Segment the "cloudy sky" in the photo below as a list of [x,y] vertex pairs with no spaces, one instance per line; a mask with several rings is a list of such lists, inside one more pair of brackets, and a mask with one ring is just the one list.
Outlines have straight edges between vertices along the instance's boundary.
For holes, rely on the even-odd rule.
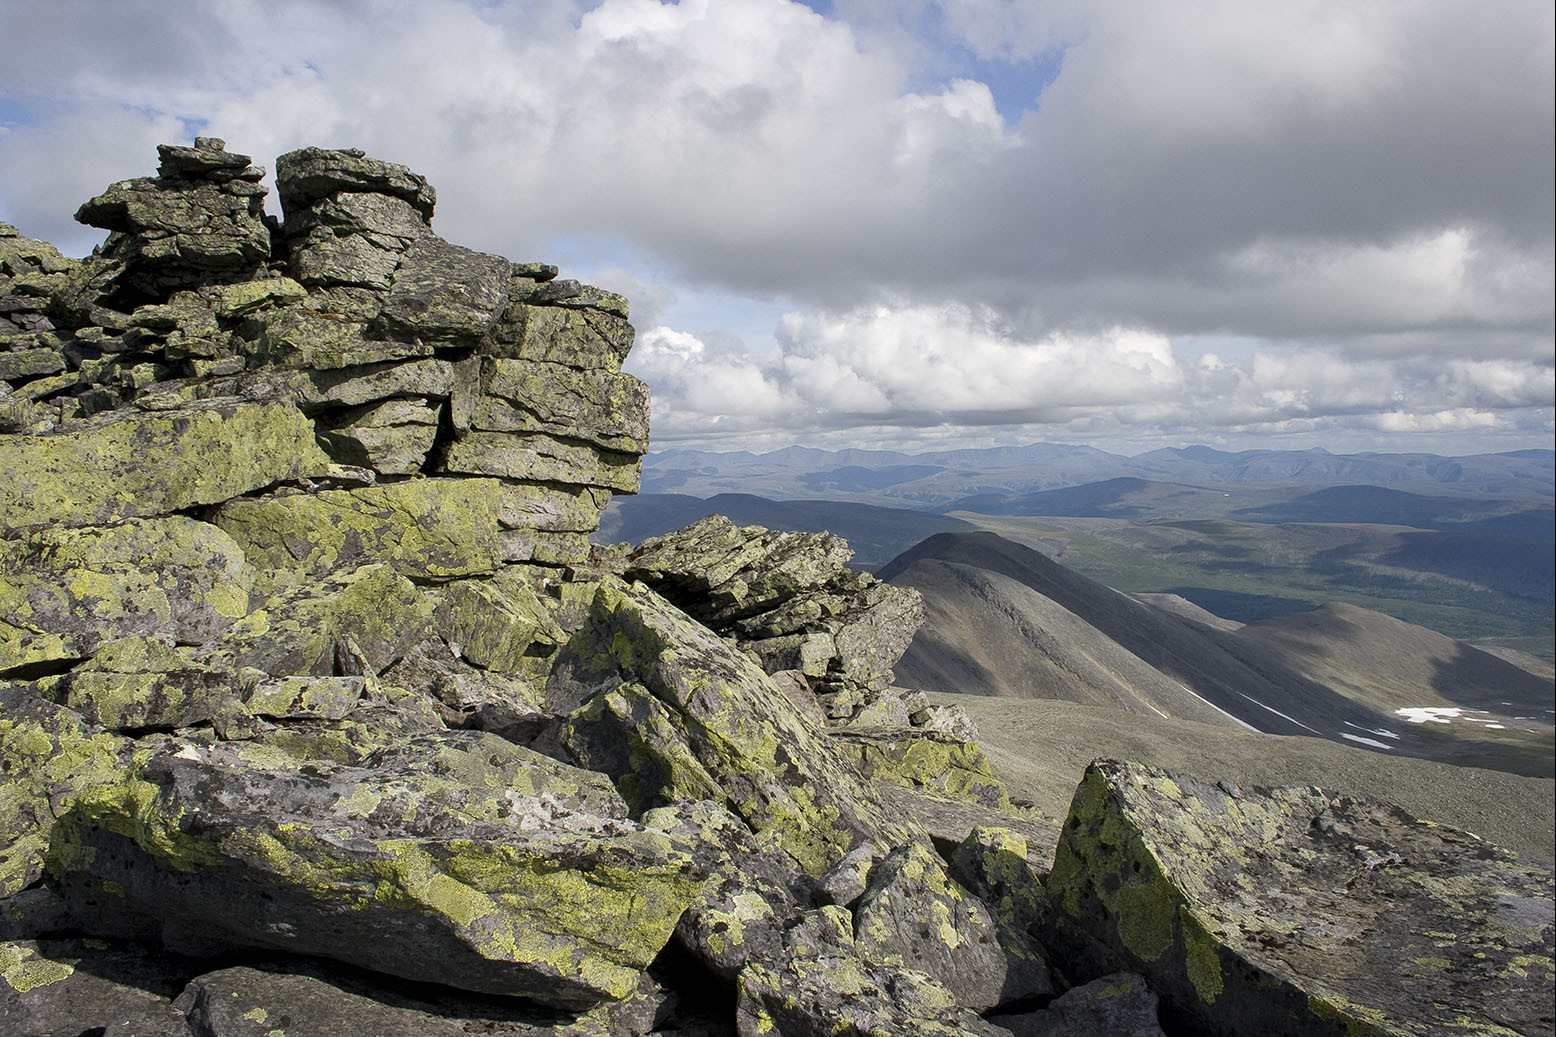
[[655,447],[768,448],[789,444],[927,447],[1042,441],[1086,443],[1126,453],[1192,443],[1467,453],[1553,445],[1553,18],[1550,0],[837,0],[805,4],[780,0],[6,0],[0,7],[0,218],[79,255],[102,239],[69,216],[111,181],[154,172],[156,144],[214,134],[262,163],[303,144],[360,148],[428,175],[440,193],[434,228],[450,240],[519,260],[541,259],[631,298],[639,338],[628,368],[653,387]]

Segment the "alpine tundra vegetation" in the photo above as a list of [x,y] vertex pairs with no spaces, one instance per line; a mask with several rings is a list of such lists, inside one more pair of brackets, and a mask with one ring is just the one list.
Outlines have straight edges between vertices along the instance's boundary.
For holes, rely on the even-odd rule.
[[281,219],[265,214],[262,171],[212,137],[162,149],[158,175],[115,183],[76,214],[108,239],[80,261],[0,224],[0,376],[0,1029],[9,1034],[303,1037],[337,1034],[692,1035],[1552,1034],[1554,902],[1550,866],[1386,802],[1308,787],[1269,789],[1108,760],[1089,767],[1067,815],[1009,791],[963,710],[894,683],[893,670],[926,614],[919,593],[847,567],[852,552],[834,535],[741,528],[717,515],[632,548],[589,544],[611,495],[635,493],[648,440],[648,390],[621,368],[635,337],[622,296],[441,240],[429,227],[437,196],[421,175],[354,150],[300,149],[276,160]]

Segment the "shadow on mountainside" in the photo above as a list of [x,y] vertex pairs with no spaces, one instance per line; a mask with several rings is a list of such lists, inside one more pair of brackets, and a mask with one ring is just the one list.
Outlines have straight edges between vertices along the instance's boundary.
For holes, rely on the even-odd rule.
[[[1394,754],[1501,768],[1517,773],[1551,775],[1552,766],[1540,732],[1512,732],[1476,725],[1410,724],[1394,713],[1413,688],[1432,689],[1435,674],[1424,672],[1392,696],[1377,693],[1375,666],[1361,666],[1342,652],[1324,668],[1322,652],[1292,653],[1292,642],[1345,641],[1347,636],[1267,637],[1262,623],[1232,633],[1162,611],[1080,576],[1031,549],[986,532],[942,534],[927,539],[879,570],[883,579],[922,588],[931,617],[927,627],[956,607],[937,600],[948,588],[925,579],[922,563],[936,561],[998,573],[1060,607],[1100,634],[1080,652],[1094,657],[1108,641],[1248,727],[1271,734],[1316,736]],[[1048,653],[1038,636],[1014,648],[973,623],[954,637],[961,653],[974,655],[987,670],[998,674],[1016,652]],[[937,634],[922,631],[903,660],[908,672],[921,679],[936,670],[932,650]],[[1033,630],[1053,624],[1027,605]],[[1518,669],[1486,655],[1487,665],[1501,673]],[[1062,693],[1034,697],[1096,698]],[[1422,629],[1384,617],[1409,632]],[[966,690],[950,680],[940,690]],[[1038,664],[1021,663],[1031,673]],[[1408,706],[1433,704],[1414,700]]]

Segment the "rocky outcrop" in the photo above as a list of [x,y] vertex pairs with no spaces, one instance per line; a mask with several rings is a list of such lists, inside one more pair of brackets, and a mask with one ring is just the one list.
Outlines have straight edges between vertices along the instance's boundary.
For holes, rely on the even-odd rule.
[[[1131,769],[1098,769],[1082,788],[1051,878],[1052,824],[1011,801],[963,716],[893,684],[892,669],[923,615],[918,597],[850,569],[842,540],[707,520],[630,550],[587,543],[611,494],[634,491],[647,436],[647,389],[621,370],[634,336],[622,297],[441,240],[431,229],[436,194],[419,174],[351,150],[301,149],[276,163],[282,221],[264,214],[262,172],[212,138],[163,149],[159,175],[116,184],[79,213],[111,234],[94,256],[75,261],[0,225],[0,1031],[32,1034],[267,1035],[492,1033],[502,1035],[1151,1034],[1168,1029],[1289,1032],[1340,1018],[1358,1032],[1395,1032],[1368,1013],[1395,1011],[1409,1030],[1437,1017],[1413,992],[1437,963],[1514,1007],[1499,1016],[1547,1033],[1550,888],[1468,836],[1391,821],[1382,807],[1311,809],[1320,793],[1225,793]],[[1339,896],[1327,853],[1361,855],[1360,882],[1474,935],[1463,955],[1407,916],[1407,993],[1381,1007],[1350,944],[1336,950],[1295,924],[1291,897]],[[1328,893],[1289,884],[1298,867],[1318,868]],[[1402,858],[1432,866],[1383,889]],[[1333,908],[1346,933],[1374,923]]]
[[1080,972],[1123,966],[1144,975],[1164,1001],[1164,1014],[1174,1025],[1205,1034],[1531,1034],[1552,1032],[1553,937],[1556,933],[1551,871],[1524,863],[1468,834],[1416,819],[1391,804],[1336,797],[1317,789],[1245,789],[1105,760],[1091,765],[1079,787],[1049,881],[1058,938],[1067,943]]

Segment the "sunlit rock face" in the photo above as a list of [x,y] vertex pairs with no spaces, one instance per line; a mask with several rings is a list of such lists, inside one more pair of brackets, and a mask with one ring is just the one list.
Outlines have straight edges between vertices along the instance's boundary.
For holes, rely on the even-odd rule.
[[[162,148],[158,175],[114,184],[78,216],[111,232],[102,249],[78,261],[0,226],[0,1033],[525,1035],[1128,1034],[1157,1037],[1156,1017],[1231,1034],[1257,1016],[1259,1032],[1302,1032],[1314,1020],[1374,1033],[1371,994],[1348,985],[1363,967],[1321,943],[1286,974],[1256,944],[1300,914],[1282,895],[1355,921],[1330,901],[1342,863],[1361,861],[1360,888],[1420,896],[1474,937],[1472,958],[1406,939],[1410,996],[1440,960],[1515,1007],[1505,1017],[1547,1033],[1550,978],[1550,890],[1471,837],[1410,827],[1381,808],[1327,813],[1340,828],[1302,836],[1322,796],[1304,791],[1218,800],[1190,781],[1113,768],[1087,775],[1050,879],[1053,821],[1011,800],[964,713],[894,684],[892,671],[924,616],[920,596],[848,568],[849,547],[831,534],[781,533],[713,518],[632,549],[588,543],[612,494],[635,492],[648,436],[648,389],[621,369],[634,340],[625,298],[559,277],[555,267],[472,252],[433,233],[434,189],[414,171],[352,150],[299,149],[276,162],[282,221],[264,214],[263,172],[214,137]],[[1323,889],[1277,884],[1308,863],[1321,868]],[[1438,1018],[1402,995],[1404,1031]]]
[[1061,943],[1096,972],[1126,967],[1147,977],[1178,1024],[1202,1033],[1537,1033],[1551,1030],[1553,887],[1551,870],[1525,863],[1469,834],[1415,819],[1392,804],[1339,797],[1317,789],[1248,789],[1101,760],[1089,768],[1075,798],[1048,883]]

